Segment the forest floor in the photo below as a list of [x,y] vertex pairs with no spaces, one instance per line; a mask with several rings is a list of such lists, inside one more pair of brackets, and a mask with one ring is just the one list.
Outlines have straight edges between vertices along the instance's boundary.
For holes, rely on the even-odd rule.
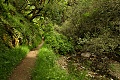
[[[62,68],[67,70],[69,74],[71,67],[72,66],[76,73],[77,72],[86,71],[86,75],[84,76],[89,77],[89,80],[120,80],[120,63],[119,61],[120,57],[119,59],[117,56],[110,55],[112,56],[108,55],[110,56],[104,55],[99,55],[91,54],[87,52],[88,53],[78,53],[77,55],[73,55],[61,56],[58,61],[59,64]],[[117,58],[118,60],[116,60]]]
[[42,42],[37,48],[36,48],[30,51],[27,55],[21,62],[13,71],[10,77],[9,76],[9,80],[30,80],[31,78],[31,70],[34,68],[37,57],[38,52],[40,48],[41,48],[44,43],[43,39]]
[[[79,76],[81,75],[78,73],[82,73],[85,74],[85,77],[89,77],[89,80],[120,80],[120,57],[117,56],[113,54],[108,54],[110,55],[105,54],[99,55],[93,54],[88,52],[84,53],[78,52],[80,53],[72,55],[60,56],[59,58],[56,62],[62,69],[66,70],[68,74],[73,72],[74,75]],[[42,43],[36,48],[30,51],[27,55],[21,62],[13,71],[13,72],[9,78],[9,80],[31,80],[31,72],[33,69],[34,68],[37,57],[38,51],[44,43],[44,41],[42,41]]]

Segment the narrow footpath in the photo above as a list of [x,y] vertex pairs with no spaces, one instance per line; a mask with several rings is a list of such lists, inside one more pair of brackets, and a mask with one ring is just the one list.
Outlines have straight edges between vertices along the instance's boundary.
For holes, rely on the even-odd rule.
[[44,44],[44,40],[42,40],[42,43],[36,48],[29,52],[26,56],[21,62],[13,71],[13,72],[9,78],[9,80],[31,80],[31,70],[34,68],[36,59],[37,59],[37,55],[39,50],[42,46]]

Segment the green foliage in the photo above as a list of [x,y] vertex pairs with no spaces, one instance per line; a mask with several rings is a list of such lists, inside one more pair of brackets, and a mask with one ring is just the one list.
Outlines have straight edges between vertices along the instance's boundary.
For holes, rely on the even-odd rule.
[[44,10],[46,15],[46,17],[49,17],[47,18],[52,19],[50,20],[57,24],[60,24],[65,21],[63,20],[66,19],[65,14],[66,16],[65,12],[67,7],[66,2],[67,1],[62,0],[56,1],[58,0],[54,0],[53,2],[47,5],[46,6]]
[[32,79],[33,80],[51,80],[49,79],[58,80],[70,80],[66,72],[66,71],[63,70],[59,68],[57,64],[56,65],[56,60],[57,58],[55,54],[53,53],[52,49],[49,48],[45,46],[42,48],[41,49],[39,53],[35,68],[33,72]]
[[[5,29],[3,33],[9,35],[4,37],[8,37],[6,38],[11,37],[7,40],[10,40],[5,42],[7,42],[14,41],[14,39],[20,39],[18,44],[21,45],[29,45],[31,49],[32,48],[35,47],[40,43],[41,39],[41,33],[39,32],[40,30],[38,26],[31,22],[31,23],[26,19],[25,19],[23,15],[17,12],[15,7],[13,7],[10,3],[9,5],[1,4],[4,6],[2,6],[4,11],[2,13],[0,19],[1,17],[1,23],[2,29]],[[16,42],[12,43],[10,44],[13,44],[15,46],[17,45],[15,44]],[[1,37],[3,37],[2,35]]]
[[119,63],[111,63],[109,67],[110,67],[111,71],[118,73],[120,72],[120,67],[119,69],[120,65]]
[[119,45],[119,41],[120,43],[119,39],[116,38],[116,39],[108,37],[105,33],[104,35],[100,35],[98,38],[84,39],[86,38],[82,39],[80,38],[78,42],[77,41],[78,45],[76,46],[78,50],[79,49],[81,51],[87,51],[95,53],[101,53],[105,52],[109,53],[113,52],[112,53],[118,53],[118,51],[116,52],[116,49]]
[[55,52],[56,53],[65,54],[73,51],[73,47],[71,42],[64,36],[56,32],[52,32],[50,33],[45,35],[45,40],[46,44],[50,44],[49,45]]
[[21,14],[16,11],[16,8],[11,5],[12,4],[7,5],[3,3],[0,3],[0,10],[1,8],[0,15],[0,79],[4,80],[8,80],[7,79],[11,73],[14,68],[19,64],[21,60],[25,57],[29,50],[30,49],[34,47],[38,46],[38,45],[41,41],[41,33],[39,31],[39,27],[33,23],[29,21]]
[[0,49],[0,79],[5,80],[7,80],[8,77],[12,71],[15,67],[15,66],[19,64],[20,62],[25,56],[29,51],[28,47],[24,46],[19,46],[21,47],[17,47],[12,49],[4,49],[4,52],[3,50],[1,51]]
[[56,55],[55,54],[51,48],[50,49],[46,43],[40,50],[39,55],[38,53],[38,58],[36,63],[35,68],[33,71],[32,76],[32,80],[82,80],[86,79],[87,80],[86,76],[86,72],[83,71],[79,72],[74,68],[71,68],[72,66],[68,69],[70,69],[70,71],[66,71],[66,70],[60,68],[56,62],[57,62],[57,60],[58,56]]
[[119,25],[120,17],[119,19],[120,13],[119,15],[120,7],[120,1],[118,0],[113,0],[115,1],[109,0],[99,0],[101,1],[95,0],[76,0],[77,4],[72,5],[70,9],[69,8],[69,12],[72,12],[71,17],[72,18],[69,18],[66,25],[63,25],[63,31],[60,32],[62,32],[67,36],[72,38],[74,42],[75,48],[76,50],[83,51],[87,51],[101,53],[105,52],[110,53],[110,52],[114,53],[118,53],[119,51],[120,35],[120,23]]
[[71,77],[72,75],[73,79],[78,80],[89,80],[91,79],[87,76],[86,76],[88,72],[87,70],[79,70],[77,66],[73,64],[75,64],[75,63],[71,61],[69,62],[68,63],[68,70],[70,74]]

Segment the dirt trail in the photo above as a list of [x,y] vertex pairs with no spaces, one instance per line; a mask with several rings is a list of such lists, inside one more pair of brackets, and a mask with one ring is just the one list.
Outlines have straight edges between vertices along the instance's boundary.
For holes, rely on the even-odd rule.
[[14,69],[12,74],[9,78],[9,80],[31,80],[31,69],[34,68],[35,62],[37,58],[38,51],[44,43],[43,39],[42,42],[37,48],[36,48],[28,53],[27,55],[15,69]]

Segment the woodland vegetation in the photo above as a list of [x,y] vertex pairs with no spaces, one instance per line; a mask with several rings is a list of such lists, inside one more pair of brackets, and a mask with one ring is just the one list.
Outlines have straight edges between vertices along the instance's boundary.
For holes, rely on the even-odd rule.
[[[34,48],[42,41],[42,37],[44,37],[45,43],[41,50],[39,52],[38,58],[36,62],[36,66],[32,74],[32,80],[89,80],[120,80],[120,0],[0,0],[0,80],[7,80],[12,71],[20,62],[24,58],[28,52]],[[66,69],[61,70],[55,62],[62,56],[66,57],[67,67]],[[92,72],[98,75],[91,76],[87,73]],[[80,69],[80,66],[85,67]]]

